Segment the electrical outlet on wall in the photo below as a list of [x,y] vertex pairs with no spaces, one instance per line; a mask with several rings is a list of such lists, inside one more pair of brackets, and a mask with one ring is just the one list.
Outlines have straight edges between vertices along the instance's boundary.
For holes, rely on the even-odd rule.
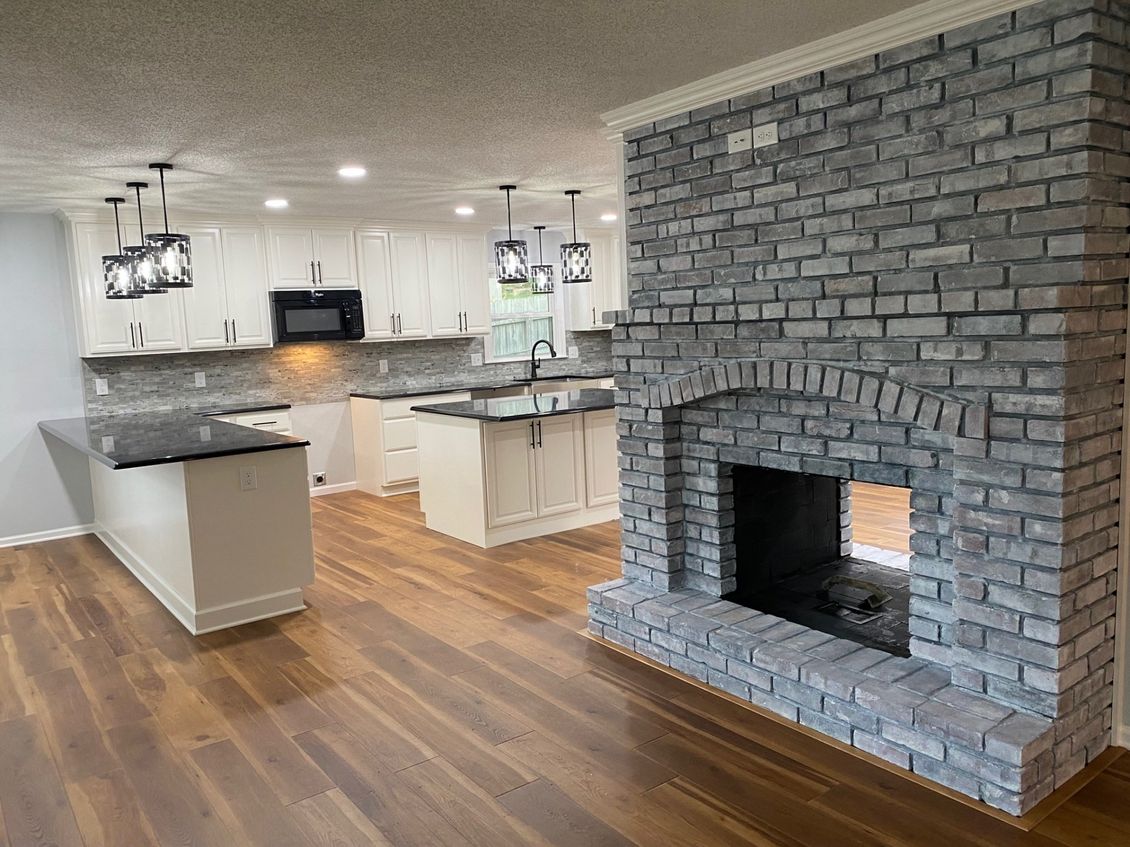
[[748,150],[753,146],[752,133],[748,128],[727,134],[728,153],[731,154]]
[[379,372],[382,374],[387,374],[389,371],[389,363],[387,359],[382,359],[378,361]]
[[205,372],[201,371],[197,371],[194,375],[195,383],[195,387],[200,388],[206,387],[206,376]]
[[778,126],[777,122],[757,126],[752,130],[753,136],[753,147],[758,148],[779,143]]
[[252,491],[257,489],[257,470],[255,466],[245,466],[239,468],[240,487],[242,491]]
[[321,472],[314,472],[312,475],[312,483],[314,487],[326,486],[327,480],[327,473],[323,471]]
[[95,394],[98,396],[104,396],[109,395],[108,380],[104,378],[94,378],[94,384]]
[[470,358],[472,366],[482,366],[484,363],[484,359],[482,353],[472,353]]
[[569,346],[567,349],[567,356],[570,358],[579,358],[579,348],[576,346]]

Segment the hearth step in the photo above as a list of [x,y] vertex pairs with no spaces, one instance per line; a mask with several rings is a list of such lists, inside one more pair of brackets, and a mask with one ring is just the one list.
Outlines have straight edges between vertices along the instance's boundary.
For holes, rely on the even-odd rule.
[[842,575],[833,575],[823,582],[823,592],[828,600],[838,603],[843,606],[865,612],[877,611],[885,604],[891,600],[891,596],[878,585],[869,581]]

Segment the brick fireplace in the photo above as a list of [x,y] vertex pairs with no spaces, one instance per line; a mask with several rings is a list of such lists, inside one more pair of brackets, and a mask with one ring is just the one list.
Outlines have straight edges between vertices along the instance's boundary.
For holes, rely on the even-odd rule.
[[[1011,813],[1023,814],[1110,744],[1127,257],[1127,134],[1128,8],[1106,0],[1047,0],[966,27],[635,129],[625,135],[630,302],[617,316],[614,339],[620,442],[623,579],[590,588],[591,632],[785,717]],[[803,485],[819,503],[813,528],[836,508],[847,531],[852,480],[909,487],[912,532],[904,656],[758,608],[756,579],[741,591],[748,529],[797,533],[797,504],[774,516],[783,498],[750,497],[759,485]],[[756,151],[727,154],[727,133],[778,121],[780,143]],[[775,557],[828,556],[815,536]],[[850,531],[838,538],[841,557],[849,553]]]

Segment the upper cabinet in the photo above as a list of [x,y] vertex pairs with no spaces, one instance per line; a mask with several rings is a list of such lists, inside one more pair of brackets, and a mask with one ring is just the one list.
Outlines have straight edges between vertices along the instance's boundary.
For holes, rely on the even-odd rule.
[[82,352],[84,356],[142,353],[156,353],[183,350],[185,346],[182,300],[177,292],[150,295],[136,300],[109,300],[105,297],[101,256],[117,253],[117,241],[112,224],[78,223],[72,229],[74,274],[78,290],[77,304]]
[[427,306],[427,261],[424,238],[421,233],[360,230],[357,234],[360,274],[363,296],[367,340],[381,340],[423,338],[428,335]]
[[569,319],[568,324],[570,330],[577,331],[608,330],[613,325],[603,322],[603,312],[620,310],[623,306],[621,267],[621,241],[618,235],[592,234],[588,239],[592,246],[592,281],[588,283],[562,285],[561,289],[566,291]]
[[266,229],[269,255],[270,287],[276,289],[358,288],[357,265],[353,230],[348,228],[316,228],[271,226]]
[[487,335],[490,331],[489,302],[485,236],[453,233],[428,233],[426,237],[427,270],[432,336]]
[[194,286],[183,291],[187,347],[193,350],[267,346],[272,342],[262,230],[256,226],[183,228],[192,240]]

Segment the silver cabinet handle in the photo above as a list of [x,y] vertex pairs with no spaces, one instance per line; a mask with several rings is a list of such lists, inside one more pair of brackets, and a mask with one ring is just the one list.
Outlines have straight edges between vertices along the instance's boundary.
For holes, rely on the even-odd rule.
[[396,333],[396,318],[395,314],[390,314],[390,332],[395,335]]
[[595,306],[592,309],[592,317],[593,325],[596,325],[597,321],[596,316]]
[[226,318],[224,321],[225,343],[228,344],[230,343],[230,338],[229,334],[228,321]]
[[537,443],[539,448],[542,447],[542,429],[541,420],[536,421],[537,427]]
[[467,312],[465,311],[461,314],[463,314],[463,329],[465,332],[469,330],[469,322],[467,316]]
[[131,345],[131,349],[136,349],[136,340],[134,328],[134,323],[132,320],[130,323]]
[[531,437],[530,448],[535,450],[536,446],[535,439],[534,423],[532,420],[529,425],[530,429]]
[[232,339],[233,343],[238,343],[238,338],[236,326],[236,320],[232,317],[231,322]]
[[311,281],[312,285],[317,285],[315,273],[314,261],[312,260],[310,261],[311,277]]
[[319,259],[317,262],[318,280],[318,285],[324,285],[324,281],[322,273],[321,263]]
[[137,322],[138,331],[138,335],[141,347],[144,348],[145,346],[144,338],[143,329],[141,321]]
[[396,317],[397,325],[397,334],[402,334],[402,325],[401,314],[397,313]]

